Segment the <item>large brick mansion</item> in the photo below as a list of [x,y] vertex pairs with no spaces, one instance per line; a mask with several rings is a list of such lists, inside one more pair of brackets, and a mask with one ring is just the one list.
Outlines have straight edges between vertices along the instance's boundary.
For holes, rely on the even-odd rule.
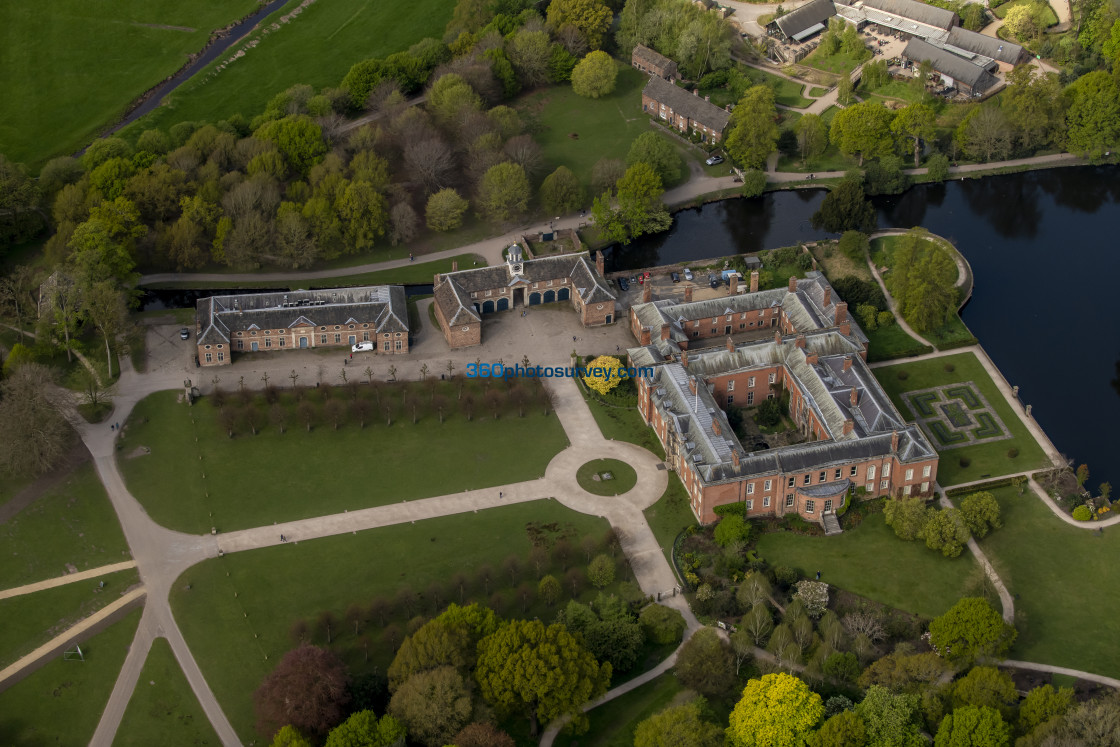
[[[817,523],[841,508],[851,489],[861,489],[869,498],[881,495],[930,495],[936,478],[938,455],[917,426],[906,424],[866,365],[867,339],[822,274],[813,271],[804,279],[791,278],[788,288],[741,294],[705,301],[678,303],[662,300],[634,305],[630,325],[641,345],[627,351],[632,365],[654,367],[654,376],[638,379],[638,410],[664,445],[667,463],[677,472],[689,494],[692,510],[702,523],[716,520],[715,506],[741,502],[748,516],[780,516],[792,512]],[[789,393],[789,415],[806,442],[773,449],[755,449],[740,442],[726,416],[726,407],[757,404],[784,391]],[[719,347],[700,347],[701,339],[724,338]],[[730,335],[753,331],[755,339],[737,342]],[[759,336],[760,327],[774,335]]]

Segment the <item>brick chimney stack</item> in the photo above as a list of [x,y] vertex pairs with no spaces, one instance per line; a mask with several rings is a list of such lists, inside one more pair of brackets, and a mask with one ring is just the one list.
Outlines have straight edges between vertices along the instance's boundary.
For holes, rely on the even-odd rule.
[[[681,354],[681,365],[687,368],[688,364],[688,359],[687,350],[682,349]],[[693,385],[693,393],[695,393],[695,388]]]
[[850,417],[844,421],[843,430],[843,434],[847,435],[852,433],[854,429],[854,422]]
[[788,289],[788,293],[795,293],[797,289],[797,280],[796,276],[792,276],[789,278]]
[[853,361],[851,354],[844,356],[842,370],[847,371],[852,367]]
[[842,335],[847,336],[851,336],[851,325],[849,321],[845,321],[840,324],[838,330]]
[[836,304],[835,313],[835,324],[838,326],[847,320],[848,316],[848,307],[846,302],[840,302]]
[[824,291],[823,304],[826,307],[831,304],[831,295],[832,291],[831,287],[826,287]]
[[689,377],[689,389],[691,393],[695,395],[697,392],[697,385],[695,377]]
[[738,273],[731,275],[730,280],[730,294],[733,295],[737,294],[738,288]]
[[732,463],[734,468],[739,468],[740,464],[740,456],[738,450],[734,449],[732,451]]
[[457,260],[453,260],[452,263],[451,272],[454,272],[453,273],[458,271],[458,265]]
[[684,290],[684,303],[691,303],[693,299],[693,286],[686,286]]
[[780,331],[780,330],[775,332],[774,340],[775,344],[781,344],[782,342],[782,335]]
[[668,340],[670,336],[670,324],[663,324],[661,327],[661,340]]
[[642,300],[647,303],[651,301],[652,293],[652,286],[648,282],[643,285],[643,291]]
[[728,336],[726,342],[726,347],[729,352],[735,352],[735,345],[731,336]]
[[806,340],[804,335],[798,335],[796,338],[796,343],[795,343],[798,348],[805,348],[806,344]]
[[595,266],[597,271],[601,276],[605,276],[605,261],[604,256],[602,251],[597,251],[595,258]]
[[858,392],[857,388],[853,386],[850,391],[850,404],[853,408],[858,405]]
[[897,431],[892,431],[891,449],[892,453],[897,452],[899,444],[899,435]]
[[693,90],[694,96],[699,97],[699,90],[698,88],[694,88]]
[[712,422],[712,430],[715,435],[721,435],[721,428],[718,421],[713,419]]
[[649,328],[642,328],[640,335],[640,344],[643,346],[647,346],[651,344],[651,334]]
[[806,355],[806,363],[812,365],[818,364],[819,359],[817,352],[811,352]]
[[751,272],[750,279],[750,292],[754,293],[758,291],[759,281],[759,273],[757,270]]
[[441,275],[440,273],[436,273],[435,275],[434,273],[433,284],[434,286],[438,286],[440,283]]

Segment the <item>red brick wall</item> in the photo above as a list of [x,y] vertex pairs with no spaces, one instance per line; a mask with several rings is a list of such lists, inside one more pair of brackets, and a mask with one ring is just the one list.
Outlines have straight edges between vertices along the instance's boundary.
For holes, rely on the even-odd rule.
[[463,325],[457,325],[451,329],[439,305],[435,303],[434,311],[449,347],[456,348],[473,346],[481,344],[481,323],[476,321]]

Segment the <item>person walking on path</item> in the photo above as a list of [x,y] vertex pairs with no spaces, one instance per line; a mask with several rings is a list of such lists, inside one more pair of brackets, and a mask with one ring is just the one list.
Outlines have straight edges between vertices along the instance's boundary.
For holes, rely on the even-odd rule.
[[499,499],[502,500],[503,496],[503,492],[501,491],[499,491]]
[[821,572],[818,570],[816,573],[816,580],[819,581],[821,576]]

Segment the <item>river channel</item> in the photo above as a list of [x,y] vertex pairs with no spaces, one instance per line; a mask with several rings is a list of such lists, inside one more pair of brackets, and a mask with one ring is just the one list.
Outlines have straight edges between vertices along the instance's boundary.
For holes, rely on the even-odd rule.
[[[1092,489],[1104,480],[1120,486],[1120,469],[1116,461],[1120,438],[1112,427],[1120,427],[1120,328],[1117,310],[1120,291],[1120,171],[1116,167],[1076,167],[955,181],[944,184],[914,187],[902,195],[875,198],[879,228],[922,226],[953,241],[970,262],[975,278],[974,294],[961,316],[1012,385],[1018,385],[1021,401],[1033,405],[1033,414],[1060,452],[1090,467]],[[808,222],[823,198],[823,190],[770,193],[757,200],[730,200],[678,213],[670,231],[611,249],[607,268],[629,269],[773,248],[823,237]]]

